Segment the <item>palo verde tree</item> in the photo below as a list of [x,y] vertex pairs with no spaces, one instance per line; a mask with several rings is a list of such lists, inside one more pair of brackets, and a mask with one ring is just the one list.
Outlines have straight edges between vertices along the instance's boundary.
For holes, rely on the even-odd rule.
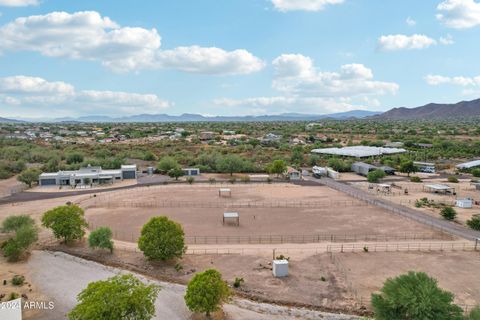
[[209,269],[202,273],[198,273],[192,278],[187,287],[186,295],[184,297],[187,307],[193,312],[205,313],[209,320],[211,313],[220,309],[223,303],[227,301],[231,293],[228,286],[218,271],[214,269]]
[[8,239],[2,246],[3,255],[7,257],[9,261],[17,261],[25,250],[38,239],[38,231],[32,218],[25,215],[19,216],[10,216],[5,219],[2,225],[2,231],[8,233],[14,232],[14,236]]
[[287,166],[284,160],[274,160],[274,161],[267,165],[266,170],[269,174],[276,174],[277,177],[282,174],[287,170]]
[[140,237],[138,241],[138,246],[147,258],[154,260],[160,260],[164,261],[170,259],[182,256],[186,249],[184,241],[184,232],[181,225],[171,220],[164,216],[152,217],[142,228]]
[[219,158],[217,161],[216,165],[217,169],[221,172],[229,173],[231,177],[234,174],[232,173],[244,171],[243,170],[245,166],[245,160],[242,158],[236,155],[227,155],[227,156]]
[[39,177],[40,173],[41,174],[40,170],[33,168],[28,168],[30,169],[26,169],[20,173],[17,177],[17,180],[26,184],[31,188],[33,183],[38,181]]
[[90,247],[94,249],[97,248],[107,249],[111,252],[113,252],[113,248],[112,233],[111,229],[107,227],[101,227],[91,232],[88,238],[88,242]]
[[161,159],[158,164],[157,167],[158,170],[163,173],[167,173],[171,170],[177,168],[181,167],[180,166],[176,160],[172,157],[167,156],[162,158]]
[[78,303],[68,314],[69,320],[95,320],[99,319],[108,320],[128,319],[143,320],[150,320],[155,314],[155,307],[154,303],[160,290],[160,287],[152,284],[146,285],[138,279],[129,273],[128,275],[118,275],[108,279],[90,283],[77,297]]
[[456,217],[457,213],[455,209],[452,207],[447,206],[442,209],[440,213],[443,218],[447,220],[453,221]]
[[377,320],[400,320],[411,319],[434,320],[463,320],[463,310],[458,306],[453,303],[453,294],[438,287],[437,282],[435,279],[422,272],[414,272],[412,271],[394,278],[387,279],[379,294],[372,294],[372,306]]
[[85,229],[88,225],[84,217],[84,213],[83,209],[76,205],[70,204],[69,205],[59,206],[44,213],[42,217],[42,225],[47,228],[52,229],[54,236],[58,239],[62,239],[66,243],[70,241],[81,239],[85,233]]

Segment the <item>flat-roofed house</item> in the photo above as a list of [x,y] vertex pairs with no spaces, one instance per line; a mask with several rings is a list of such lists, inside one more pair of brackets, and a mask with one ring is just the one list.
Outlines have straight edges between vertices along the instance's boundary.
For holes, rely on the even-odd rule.
[[72,171],[59,171],[55,173],[42,173],[39,177],[39,186],[50,186],[54,185],[65,186],[73,186],[71,187],[93,184],[107,184],[128,179],[137,179],[137,169],[136,165],[122,165],[120,169],[104,170],[100,167],[89,166]]

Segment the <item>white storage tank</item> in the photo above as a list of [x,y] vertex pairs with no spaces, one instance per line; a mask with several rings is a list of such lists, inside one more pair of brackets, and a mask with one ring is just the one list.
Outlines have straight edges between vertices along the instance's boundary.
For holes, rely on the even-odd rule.
[[272,271],[274,276],[277,277],[284,277],[288,276],[288,260],[284,260],[273,260],[272,267]]

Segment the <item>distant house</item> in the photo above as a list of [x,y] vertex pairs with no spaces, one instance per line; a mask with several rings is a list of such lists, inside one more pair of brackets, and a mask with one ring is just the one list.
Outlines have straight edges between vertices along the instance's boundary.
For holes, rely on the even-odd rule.
[[351,169],[354,172],[358,174],[363,176],[367,176],[369,172],[373,171],[377,169],[379,169],[375,166],[362,162],[356,162],[352,164]]
[[414,143],[413,145],[416,147],[425,149],[430,148],[434,147],[433,146],[433,144],[421,143]]
[[50,186],[55,185],[74,186],[91,184],[106,184],[127,179],[137,179],[137,169],[136,165],[122,165],[120,169],[108,170],[104,170],[100,167],[95,167],[89,166],[73,171],[59,171],[55,173],[42,173],[39,177],[39,186]]
[[428,173],[435,173],[436,171],[436,167],[435,163],[421,162],[414,162],[414,164],[417,168],[419,172]]
[[198,168],[183,168],[182,171],[183,171],[185,176],[199,176],[200,174],[200,169]]
[[291,180],[300,180],[302,179],[302,175],[301,172],[291,167],[287,167],[287,169],[286,173],[290,181]]
[[389,142],[385,144],[385,147],[390,148],[401,148],[405,145],[404,144],[403,142]]
[[281,140],[281,136],[273,133],[268,133],[260,140],[262,144],[266,144],[277,143]]
[[305,127],[306,130],[309,131],[307,130],[312,130],[319,127],[321,127],[324,125],[321,123],[308,123]]

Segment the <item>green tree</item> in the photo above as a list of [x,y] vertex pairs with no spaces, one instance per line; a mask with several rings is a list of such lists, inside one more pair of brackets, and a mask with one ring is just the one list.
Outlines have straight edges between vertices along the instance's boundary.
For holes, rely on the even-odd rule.
[[35,225],[35,221],[28,216],[10,216],[5,219],[2,225],[2,230],[5,232],[10,232],[14,231],[15,235],[11,238],[6,241],[2,246],[3,255],[7,257],[9,261],[17,261],[25,250],[33,243],[38,239],[38,231]]
[[473,169],[472,172],[471,172],[474,177],[480,177],[480,168],[475,168],[477,169]]
[[233,173],[243,171],[244,167],[245,167],[245,163],[244,159],[236,155],[228,155],[226,156],[221,158],[217,160],[217,165],[216,163],[217,169],[221,172],[225,172],[230,174],[230,176],[233,176]]
[[85,229],[88,225],[84,217],[84,213],[83,209],[76,205],[65,205],[63,206],[59,206],[44,213],[42,217],[42,224],[44,227],[52,229],[54,236],[58,239],[63,238],[64,242],[66,243],[73,240],[81,239],[85,233]]
[[455,209],[451,207],[444,207],[441,211],[440,213],[443,218],[447,220],[454,220],[457,214],[457,213]]
[[276,174],[277,177],[281,174],[285,173],[286,169],[287,171],[287,166],[284,160],[274,160],[273,162],[267,165],[266,170],[268,173],[272,174]]
[[168,176],[172,178],[175,178],[175,180],[178,180],[178,178],[184,176],[185,173],[184,172],[180,167],[175,167],[177,168],[173,168],[168,171]]
[[29,225],[31,226],[35,224],[35,222],[30,216],[26,215],[20,215],[16,216],[10,216],[5,219],[2,224],[2,231],[5,232],[9,232],[18,230],[21,227],[25,225]]
[[480,231],[480,216],[474,216],[469,220],[467,220],[467,224],[470,228],[475,230]]
[[367,178],[368,182],[372,183],[376,183],[378,182],[386,176],[385,172],[383,170],[377,169],[373,171],[371,171],[367,174]]
[[418,168],[415,166],[413,161],[412,161],[409,160],[401,162],[401,163],[399,167],[399,171],[403,173],[407,173],[408,178],[412,172],[413,173],[414,173],[418,171]]
[[227,301],[230,295],[230,291],[227,284],[222,278],[221,274],[217,270],[209,269],[204,272],[196,274],[188,284],[186,294],[184,298],[187,306],[191,311],[205,313],[208,319],[210,317],[210,313],[219,310],[222,304]]
[[38,182],[39,176],[41,174],[40,170],[33,168],[28,168],[30,169],[26,169],[20,173],[17,177],[17,180],[26,184],[30,187],[31,187],[34,182]]
[[403,320],[407,319],[438,320],[459,320],[463,319],[463,312],[461,308],[453,303],[454,294],[439,288],[435,279],[422,272],[412,272],[394,278],[387,279],[379,294],[372,294],[372,306],[377,320]]
[[477,306],[471,310],[467,316],[465,320],[480,320],[480,306]]
[[142,228],[140,237],[138,241],[138,246],[145,256],[153,260],[161,260],[163,261],[177,257],[181,257],[185,251],[184,232],[181,225],[171,220],[164,216],[152,217]]
[[82,163],[84,160],[84,155],[80,153],[76,152],[71,153],[67,154],[66,159],[67,164],[71,164]]
[[88,242],[90,247],[96,249],[94,248],[98,248],[109,249],[111,253],[112,251],[113,253],[113,248],[112,233],[111,229],[107,227],[101,227],[91,232],[88,238]]
[[77,297],[78,303],[68,314],[69,320],[98,320],[96,319],[109,320],[127,319],[136,320],[148,320],[155,316],[155,301],[161,288],[155,284],[146,285],[129,273],[128,275],[118,275],[111,278],[90,283]]
[[169,170],[174,169],[179,167],[179,165],[177,161],[172,157],[166,156],[161,159],[158,164],[157,167],[158,170],[163,173],[167,173]]
[[295,163],[299,165],[302,165],[304,160],[304,154],[303,147],[299,146],[295,146],[292,151],[292,154],[290,159],[292,163]]

